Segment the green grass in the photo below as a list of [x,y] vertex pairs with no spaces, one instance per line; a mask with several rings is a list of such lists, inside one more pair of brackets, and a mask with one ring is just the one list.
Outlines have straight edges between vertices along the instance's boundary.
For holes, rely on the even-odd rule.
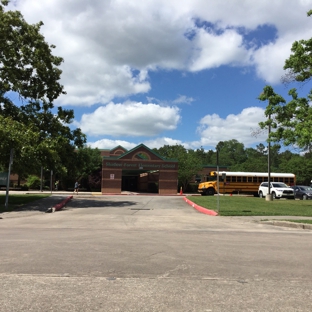
[[50,196],[50,194],[23,194],[19,195],[13,194],[15,195],[9,195],[8,200],[8,208],[6,209],[5,207],[6,195],[0,195],[0,213],[2,212],[11,211],[31,202]]
[[201,206],[218,212],[222,216],[307,216],[312,217],[312,200],[301,201],[299,200],[286,200],[282,199],[270,201],[266,201],[265,199],[256,197],[230,196],[219,195],[219,212],[218,210],[218,200],[217,196],[188,196],[187,198],[191,201]]

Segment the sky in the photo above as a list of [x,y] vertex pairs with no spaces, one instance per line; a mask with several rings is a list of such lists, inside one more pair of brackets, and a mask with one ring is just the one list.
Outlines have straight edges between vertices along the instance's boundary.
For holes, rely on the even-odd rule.
[[[53,54],[64,58],[61,68],[63,72],[61,81],[67,94],[59,97],[54,105],[75,111],[75,119],[71,127],[79,127],[87,136],[88,146],[104,149],[111,149],[119,145],[131,149],[142,143],[151,148],[159,148],[165,145],[181,144],[190,149],[214,150],[218,142],[235,139],[246,147],[256,147],[259,143],[266,144],[267,132],[263,131],[256,136],[252,134],[259,128],[258,123],[265,120],[264,110],[267,103],[257,100],[265,85],[272,85],[275,91],[289,101],[288,88],[282,84],[281,77],[286,74],[283,68],[285,60],[290,56],[292,43],[297,40],[312,38],[312,17],[308,18],[307,13],[312,7],[312,0],[288,0],[284,0],[67,0],[11,0],[10,8],[20,10],[28,23],[44,22],[41,31],[48,43],[56,45]],[[308,86],[298,85],[299,94],[306,95]]]

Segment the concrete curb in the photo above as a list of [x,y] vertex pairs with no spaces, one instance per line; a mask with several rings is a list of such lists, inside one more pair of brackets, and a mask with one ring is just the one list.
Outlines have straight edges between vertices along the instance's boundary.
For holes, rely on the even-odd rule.
[[198,205],[189,200],[185,197],[184,196],[183,200],[190,205],[195,209],[200,212],[204,214],[206,214],[214,216],[218,216],[218,213],[213,210],[210,210],[201,206]]
[[312,224],[308,224],[292,222],[288,221],[279,221],[274,220],[270,221],[261,221],[260,223],[277,226],[281,226],[295,228],[299,228],[303,229],[312,230]]
[[45,212],[49,213],[50,211],[50,213],[61,210],[66,204],[67,202],[73,198],[73,195],[72,195],[70,196],[69,196],[60,203],[50,208]]

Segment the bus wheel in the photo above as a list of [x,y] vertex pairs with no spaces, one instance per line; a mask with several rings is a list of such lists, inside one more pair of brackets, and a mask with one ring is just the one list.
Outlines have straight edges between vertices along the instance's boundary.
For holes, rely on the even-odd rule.
[[215,191],[214,188],[208,188],[206,192],[206,194],[210,196],[214,195]]

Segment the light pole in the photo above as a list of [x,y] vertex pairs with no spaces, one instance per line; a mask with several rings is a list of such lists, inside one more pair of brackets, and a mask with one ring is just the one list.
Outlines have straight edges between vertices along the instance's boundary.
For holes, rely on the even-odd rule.
[[271,146],[270,141],[271,123],[271,115],[269,115],[268,118],[269,123],[268,126],[268,194],[266,194],[266,201],[272,201],[273,199],[271,192],[271,188],[270,184],[271,180],[271,167],[270,154]]

